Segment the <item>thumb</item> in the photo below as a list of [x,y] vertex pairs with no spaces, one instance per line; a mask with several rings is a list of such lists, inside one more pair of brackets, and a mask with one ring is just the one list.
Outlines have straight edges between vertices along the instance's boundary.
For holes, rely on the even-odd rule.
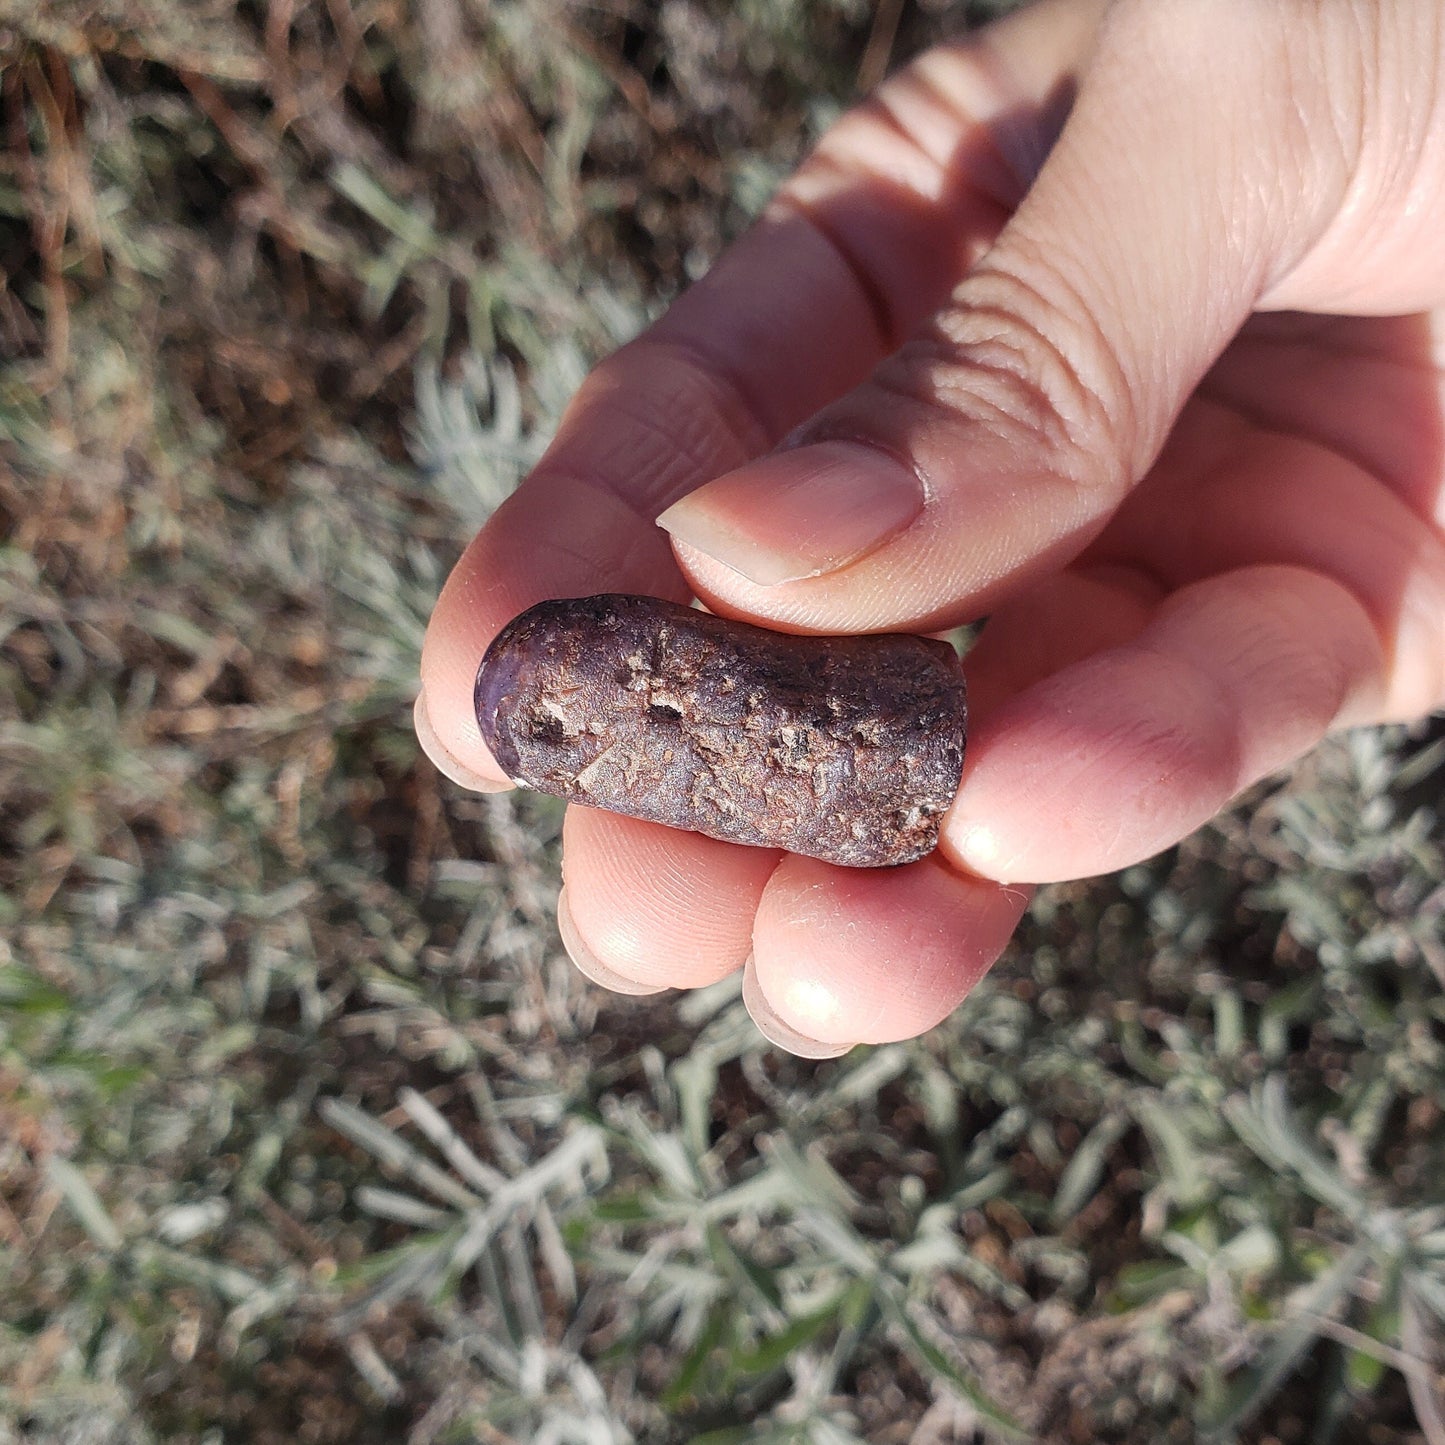
[[[1337,145],[1322,159],[1301,121],[1289,70],[1315,7],[1223,5],[1205,0],[1123,0],[1106,16],[1062,133],[1017,212],[937,314],[861,386],[815,416],[771,455],[699,488],[659,517],[700,597],[720,611],[751,614],[800,631],[943,627],[979,614],[1032,575],[1057,568],[1091,539],[1153,460],[1186,397],[1262,296],[1307,250],[1342,191],[1349,168]],[[1018,32],[1006,26],[984,34],[969,52],[985,74],[1025,62],[1005,52]]]

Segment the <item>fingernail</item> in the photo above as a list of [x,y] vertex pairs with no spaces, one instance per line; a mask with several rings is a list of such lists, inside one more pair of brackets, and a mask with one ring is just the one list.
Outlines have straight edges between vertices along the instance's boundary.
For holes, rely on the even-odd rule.
[[440,772],[464,788],[478,793],[495,793],[509,790],[512,784],[487,779],[460,762],[442,743],[429,717],[424,692],[419,694],[414,705],[413,720],[415,734],[423,752]]
[[826,1043],[809,1038],[787,1024],[778,1016],[763,994],[757,981],[755,965],[751,955],[745,964],[742,988],[742,997],[746,1008],[759,1032],[772,1044],[799,1057],[819,1060],[838,1057],[848,1052],[855,1045]]
[[613,992],[634,996],[645,996],[665,991],[665,987],[642,984],[618,974],[600,962],[580,937],[568,903],[565,886],[559,893],[556,908],[556,916],[559,935],[566,951],[577,969],[593,982]]
[[781,452],[699,488],[664,511],[657,521],[675,540],[727,566],[756,584],[775,585],[836,571],[875,550],[914,521],[924,509],[925,497],[920,478],[890,454],[862,443],[834,441],[809,444]]

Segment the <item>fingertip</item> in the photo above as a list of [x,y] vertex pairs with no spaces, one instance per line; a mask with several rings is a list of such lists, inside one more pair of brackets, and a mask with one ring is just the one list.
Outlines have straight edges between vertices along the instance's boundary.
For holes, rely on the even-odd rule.
[[1202,580],[1172,594],[1136,639],[1067,666],[989,711],[971,737],[962,787],[942,823],[939,849],[951,862],[986,876],[1044,883],[1097,875],[1136,863],[1167,848],[1209,820],[1245,787],[1292,761],[1356,708],[1380,697],[1382,656],[1370,618],[1348,590],[1306,568],[1260,564]]
[[940,846],[947,844],[945,854],[959,869],[1006,883],[1014,874],[1014,865],[1007,854],[1005,842],[998,830],[988,822],[961,823],[946,839],[941,836]]
[[1014,697],[990,714],[969,740],[969,757],[959,795],[941,823],[940,850],[954,865],[988,878],[1038,884],[1091,876],[1142,861],[1201,823],[1230,795],[1239,768],[1233,745],[1234,731],[1209,680],[1180,659],[1130,644],[1071,666]]
[[438,771],[463,788],[480,793],[494,793],[508,791],[514,786],[511,782],[487,777],[461,761],[445,744],[431,718],[425,690],[418,694],[413,711],[413,725],[419,746]]
[[889,869],[846,869],[791,855],[779,865],[763,894],[754,928],[755,985],[781,1024],[807,1040],[838,1046],[859,1042],[882,1043],[914,1037],[933,1027],[957,1006],[1002,952],[1027,902],[1028,893],[957,873],[936,855],[916,863]]
[[821,1060],[839,1057],[851,1050],[854,1044],[823,1042],[801,1033],[783,1020],[761,989],[754,960],[750,955],[744,969],[742,991],[743,1002],[757,1029],[770,1044],[798,1057]]
[[565,885],[559,892],[556,905],[556,919],[559,936],[568,955],[578,970],[591,981],[613,992],[633,996],[648,996],[665,990],[666,985],[646,983],[624,976],[604,964],[584,939],[572,914]]
[[486,746],[477,721],[474,700],[476,677],[485,649],[497,630],[513,615],[486,587],[486,528],[473,539],[446,580],[435,605],[424,636],[420,661],[421,687],[414,713],[418,741],[439,770],[465,788],[481,792],[503,791],[513,786]]
[[739,969],[750,952],[753,918],[758,899],[778,857],[776,850],[748,848],[595,809],[572,806],[564,819],[563,851],[566,903],[574,935],[585,940],[590,955],[608,972],[645,987],[695,988],[708,985]]
[[420,667],[428,726],[422,743],[439,768],[465,786],[487,792],[512,786],[482,737],[475,709],[475,681],[487,647],[506,624],[535,603],[550,598],[616,591],[686,597],[661,534],[647,525],[622,497],[543,465],[498,510],[472,540],[446,580],[426,630]]

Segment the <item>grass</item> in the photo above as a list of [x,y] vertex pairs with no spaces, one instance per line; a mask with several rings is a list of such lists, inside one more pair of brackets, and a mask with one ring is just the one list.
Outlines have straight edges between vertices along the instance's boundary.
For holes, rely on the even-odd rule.
[[[0,1442],[907,1441],[1445,1441],[1445,968],[1439,729],[1341,737],[1174,852],[1115,878],[1045,891],[1008,956],[959,1013],[925,1039],[810,1065],[764,1047],[732,984],[641,1002],[602,995],[571,971],[552,928],[560,813],[546,798],[461,796],[420,758],[407,725],[424,617],[458,547],[536,456],[577,378],[712,257],[872,66],[893,20],[845,0],[586,7],[563,0],[138,4],[0,2],[6,147],[0,187],[0,508]],[[903,9],[896,54],[961,21],[938,7]]]

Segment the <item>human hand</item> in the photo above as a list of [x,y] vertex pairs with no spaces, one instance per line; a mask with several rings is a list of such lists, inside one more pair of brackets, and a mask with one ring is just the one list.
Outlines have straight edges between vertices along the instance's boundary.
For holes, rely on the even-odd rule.
[[922,1033],[955,1007],[1007,943],[1033,884],[1114,870],[1165,848],[1335,727],[1413,718],[1445,703],[1445,334],[1433,309],[1445,298],[1445,11],[1409,0],[1243,5],[1217,0],[1046,1],[920,59],[837,124],[749,233],[649,331],[602,364],[581,388],[544,460],[470,545],[442,592],[425,643],[417,731],[441,769],[471,787],[507,786],[478,735],[471,690],[483,648],[510,617],[542,598],[619,590],[703,601],[714,611],[793,631],[935,630],[990,616],[968,664],[972,721],[964,780],[933,857],[893,870],[850,870],[574,807],[564,823],[563,938],[585,972],[625,992],[705,985],[747,964],[744,993],[766,1033],[794,1051],[819,1055]]

